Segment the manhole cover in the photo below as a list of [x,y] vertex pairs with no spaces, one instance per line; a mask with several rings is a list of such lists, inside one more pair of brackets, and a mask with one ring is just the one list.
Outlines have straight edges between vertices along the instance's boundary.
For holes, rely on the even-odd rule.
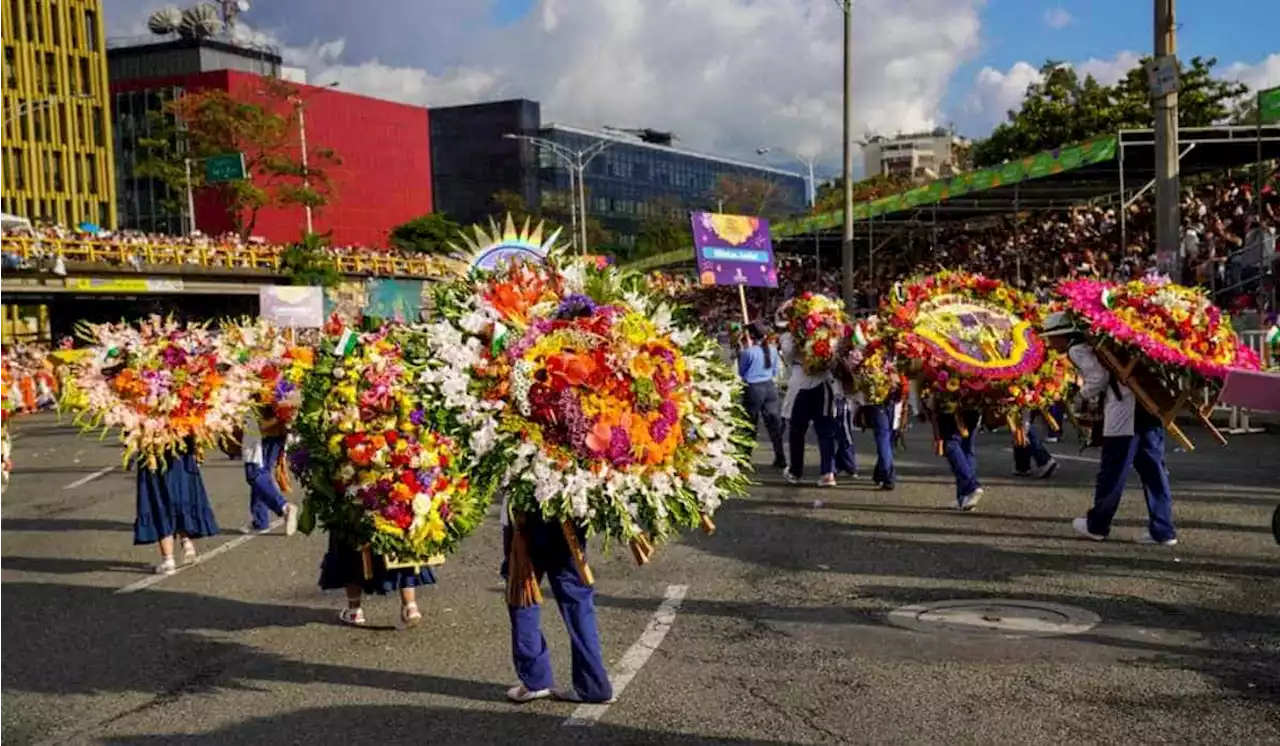
[[1066,635],[1083,633],[1100,623],[1101,618],[1088,610],[1057,604],[1015,600],[990,599],[956,600],[906,606],[890,612],[888,619],[893,625],[924,632],[950,631],[974,633],[992,633],[1008,637]]

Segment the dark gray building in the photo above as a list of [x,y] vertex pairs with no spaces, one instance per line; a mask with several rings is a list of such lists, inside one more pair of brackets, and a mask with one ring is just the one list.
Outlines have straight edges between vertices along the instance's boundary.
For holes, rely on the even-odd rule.
[[501,210],[492,197],[504,191],[520,194],[526,203],[548,212],[569,193],[569,172],[564,162],[547,149],[503,136],[509,134],[544,138],[574,152],[603,141],[610,143],[586,168],[587,213],[616,235],[623,246],[632,245],[643,220],[657,204],[678,204],[681,209],[717,209],[715,191],[719,180],[728,177],[760,179],[776,185],[769,204],[791,213],[805,209],[805,179],[799,174],[764,165],[677,148],[659,133],[646,132],[639,136],[610,132],[600,132],[541,122],[539,103],[524,99],[429,109],[435,209],[464,224],[483,220]]

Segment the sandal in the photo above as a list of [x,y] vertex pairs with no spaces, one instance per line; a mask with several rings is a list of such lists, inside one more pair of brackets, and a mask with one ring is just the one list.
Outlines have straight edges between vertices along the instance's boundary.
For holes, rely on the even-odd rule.
[[341,623],[351,626],[364,626],[366,621],[363,609],[359,607],[353,608],[348,607],[341,610],[338,616]]
[[409,628],[417,625],[422,619],[422,615],[415,601],[414,603],[403,604],[401,611],[401,622],[404,627]]

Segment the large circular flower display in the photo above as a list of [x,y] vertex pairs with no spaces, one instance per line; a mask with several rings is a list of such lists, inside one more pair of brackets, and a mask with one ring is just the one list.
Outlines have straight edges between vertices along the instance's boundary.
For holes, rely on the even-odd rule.
[[946,401],[967,400],[968,405],[1014,407],[1019,400],[1028,401],[1021,393],[1043,388],[1042,367],[1046,359],[1046,347],[1034,330],[1039,315],[1034,298],[999,281],[975,274],[947,271],[913,279],[901,285],[884,303],[881,316],[895,332],[897,358],[910,372],[923,378],[933,394]]
[[[641,281],[613,270],[552,259],[545,265],[518,264],[463,281],[441,292],[436,304],[445,319],[429,327],[427,338],[439,363],[426,376],[474,413],[478,428],[472,444],[477,454],[502,464],[500,482],[513,510],[578,524],[617,540],[646,543],[666,537],[676,528],[698,526],[727,497],[743,494],[748,483],[737,377],[721,361],[718,346],[699,332],[672,322],[672,309],[642,289]],[[472,386],[453,378],[469,374]]]
[[401,561],[425,561],[452,550],[483,521],[491,494],[473,488],[467,472],[466,440],[457,423],[457,413],[419,382],[425,350],[420,333],[401,327],[387,327],[362,334],[349,329],[324,340],[303,389],[303,405],[297,419],[298,442],[289,455],[307,494],[300,526],[307,533],[317,523],[352,546],[369,546],[376,554]]
[[1071,311],[1090,332],[1135,350],[1158,365],[1184,369],[1209,379],[1222,379],[1230,368],[1257,370],[1260,366],[1256,353],[1240,342],[1227,315],[1210,302],[1205,292],[1156,278],[1148,277],[1122,284],[1085,279],[1063,281],[1057,288]]
[[185,452],[192,444],[198,451],[223,445],[236,432],[253,400],[254,380],[248,368],[237,364],[223,339],[202,325],[185,326],[173,320],[154,316],[136,327],[125,324],[86,325],[79,332],[92,345],[94,351],[76,363],[63,391],[63,406],[76,412],[75,423],[85,430],[118,430],[125,448],[124,461],[136,456],[148,468],[155,469],[170,455]]

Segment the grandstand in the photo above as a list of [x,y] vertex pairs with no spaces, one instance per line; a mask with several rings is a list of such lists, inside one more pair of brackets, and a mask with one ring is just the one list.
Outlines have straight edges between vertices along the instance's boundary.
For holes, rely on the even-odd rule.
[[[1060,209],[1101,200],[1132,202],[1150,190],[1155,173],[1154,131],[1128,130],[1028,156],[1023,159],[938,180],[887,197],[855,205],[855,239],[860,257],[866,257],[868,245],[882,247],[905,230],[935,227],[942,223],[975,222],[999,216]],[[1280,158],[1280,124],[1261,127],[1186,128],[1179,132],[1180,167],[1183,180]],[[822,256],[823,264],[838,260],[843,222],[843,211],[832,211],[773,225],[774,252]],[[640,260],[626,266],[639,271],[692,265],[694,259],[691,247]]]

